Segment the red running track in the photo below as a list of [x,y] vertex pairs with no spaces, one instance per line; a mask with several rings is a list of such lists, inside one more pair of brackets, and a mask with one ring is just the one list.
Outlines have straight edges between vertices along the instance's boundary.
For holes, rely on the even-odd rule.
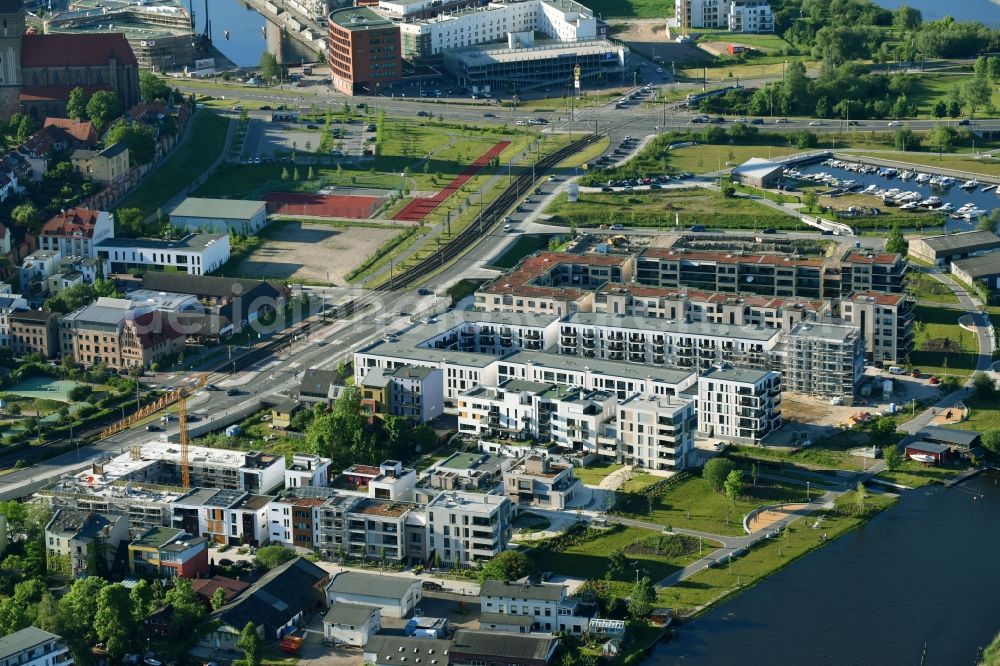
[[458,190],[492,160],[510,145],[510,141],[500,141],[476,160],[445,187],[433,196],[428,198],[415,198],[393,216],[392,220],[412,221],[417,222],[421,221],[444,201]]
[[372,196],[326,195],[280,192],[270,192],[265,197],[268,214],[305,215],[319,217],[336,217],[358,219],[366,219],[372,216],[382,203],[382,198]]

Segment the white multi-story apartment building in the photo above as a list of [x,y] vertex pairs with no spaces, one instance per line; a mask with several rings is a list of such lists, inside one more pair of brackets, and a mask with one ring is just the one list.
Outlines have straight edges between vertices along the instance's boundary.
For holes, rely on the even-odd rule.
[[33,626],[29,626],[0,638],[0,666],[73,666],[73,659],[65,642],[60,636],[44,631]]
[[727,362],[748,367],[766,367],[770,361],[770,355],[779,345],[781,332],[773,328],[731,325],[722,323],[690,322],[673,320],[657,321],[656,326],[651,328],[648,318],[576,312],[560,322],[559,353],[626,363],[694,369],[705,369],[715,364]]
[[723,367],[715,367],[698,378],[697,411],[699,431],[707,435],[740,442],[756,443],[781,425],[781,375],[773,371]]
[[725,28],[732,32],[773,32],[774,28],[773,14],[768,0],[675,0],[675,14],[678,27],[682,29],[703,28]]
[[768,0],[732,0],[729,6],[728,23],[729,32],[756,33],[767,33],[774,32],[774,17]]
[[841,302],[840,306],[842,318],[857,328],[864,340],[865,351],[868,359],[885,363],[903,363],[913,349],[914,334],[913,325],[915,315],[914,304],[908,295],[900,293],[896,294],[876,292],[855,292]]
[[[404,57],[425,57],[452,50],[493,42],[507,41],[509,33],[540,33],[549,38],[564,42],[573,42],[598,39],[597,21],[590,9],[572,0],[524,0],[517,2],[496,2],[486,6],[399,23]],[[386,15],[397,15],[397,10],[392,7],[395,3],[387,3]]]
[[[568,586],[548,583],[527,583],[487,580],[482,583],[480,595],[482,616],[481,624],[505,626],[515,623],[518,618],[529,617],[530,621],[529,632],[555,632],[562,631],[574,635],[580,635],[587,630],[589,619],[578,614],[578,601],[568,595]],[[497,628],[492,631],[503,631],[506,629]]]
[[96,256],[103,261],[105,275],[139,269],[150,270],[169,270],[183,272],[193,275],[206,275],[220,268],[230,259],[230,236],[222,234],[192,234],[176,240],[115,238],[106,239],[96,244]]
[[689,463],[688,457],[694,446],[694,433],[697,428],[696,414],[694,401],[683,398],[665,396],[635,395],[618,404],[617,430],[621,461],[634,467],[657,471],[675,471],[685,469]]
[[575,477],[572,464],[558,464],[541,455],[530,455],[520,460],[503,473],[503,486],[505,495],[514,502],[557,510],[565,509],[574,498],[577,490],[580,486],[579,480]]
[[291,465],[286,467],[284,475],[284,488],[292,488],[312,486],[327,486],[330,480],[329,469],[332,460],[312,454],[296,453],[293,457]]
[[452,491],[445,491],[433,498],[426,506],[428,547],[429,552],[440,556],[441,561],[449,564],[464,565],[480,561],[487,561],[507,548],[512,532],[511,524],[517,508],[506,496]]

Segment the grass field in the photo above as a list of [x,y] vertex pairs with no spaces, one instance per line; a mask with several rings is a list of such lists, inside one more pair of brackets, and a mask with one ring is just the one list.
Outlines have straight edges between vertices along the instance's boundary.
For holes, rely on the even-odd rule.
[[[696,30],[699,42],[722,42],[743,44],[770,51],[783,49],[792,45],[776,34],[760,34],[742,33],[735,36],[726,30],[717,30],[700,28]],[[779,63],[777,72],[780,73],[781,67]]]
[[814,443],[812,446],[795,451],[789,448],[769,448],[733,445],[730,450],[733,457],[746,459],[748,465],[750,460],[757,460],[787,463],[809,469],[835,469],[860,470],[872,463],[851,454],[847,450],[864,444],[867,438],[864,434],[846,432],[841,435]]
[[674,16],[674,4],[657,0],[590,0],[587,5],[594,13],[604,19],[615,18],[652,18],[661,19]]
[[908,292],[915,301],[929,301],[947,304],[958,304],[958,298],[949,287],[932,276],[914,271],[909,271],[906,275],[906,287]]
[[912,460],[905,460],[898,470],[884,471],[878,474],[877,477],[895,483],[915,488],[934,483],[942,483],[958,475],[968,468],[967,464],[954,462],[939,466],[928,466]]
[[550,237],[549,235],[532,234],[526,235],[519,235],[514,243],[501,255],[492,260],[490,265],[498,268],[507,269],[513,268],[525,257],[535,252],[546,248]]
[[[919,106],[921,116],[931,117],[932,106],[939,100],[949,102],[954,95],[954,86],[960,86],[972,78],[972,73],[949,74],[944,73],[924,74],[916,77],[915,82],[908,97],[910,102]],[[995,87],[991,86],[993,91],[992,100],[994,107],[1000,106],[1000,96]],[[987,115],[984,104],[978,111],[978,115],[983,116]],[[966,116],[969,111],[965,110]]]
[[796,148],[785,146],[765,146],[721,145],[704,144],[671,150],[667,153],[670,166],[678,171],[690,171],[696,173],[711,172],[738,165],[753,157],[778,157],[799,152]]
[[648,520],[667,527],[680,527],[724,535],[743,535],[742,519],[745,514],[759,506],[783,502],[805,500],[807,488],[759,479],[756,487],[752,486],[747,477],[743,493],[735,504],[722,493],[714,491],[706,480],[700,477],[691,477],[671,486],[650,501],[643,495],[620,495],[618,507],[642,520]]
[[975,430],[981,432],[1000,429],[1000,402],[996,399],[985,399],[972,395],[964,401],[970,411],[969,418],[951,427],[958,429]]
[[[896,500],[892,496],[872,495],[866,499],[866,515],[852,515],[849,508],[857,505],[854,490],[841,497],[836,504],[845,511],[827,511],[813,514],[792,524],[780,537],[763,542],[729,564],[704,570],[673,586],[660,590],[659,603],[677,609],[681,615],[690,615],[705,607],[752,585],[790,563],[797,558],[862,524],[873,512],[887,508]],[[812,527],[818,519],[820,524],[817,528]],[[828,537],[826,542],[821,539],[824,534]]]
[[223,151],[229,124],[228,119],[207,111],[197,112],[191,120],[193,124],[189,140],[177,147],[171,156],[131,194],[118,204],[118,208],[138,208],[146,215],[153,213],[189,184],[193,178],[205,171]]
[[[978,358],[977,342],[973,333],[958,326],[958,319],[964,314],[963,310],[916,305],[915,349],[910,355],[911,363],[926,373],[941,375],[949,374],[963,377],[967,376],[975,369]],[[935,345],[935,349],[924,349],[927,344]]]
[[554,169],[568,169],[580,166],[598,157],[607,149],[610,144],[610,139],[607,137],[604,138],[576,154],[563,160],[556,165]]
[[598,486],[602,480],[612,473],[624,466],[620,464],[616,464],[601,463],[585,467],[574,467],[574,475],[584,484]]
[[[681,555],[669,556],[648,552],[648,546],[665,536],[658,532],[639,528],[615,526],[595,536],[590,533],[572,545],[560,550],[542,549],[533,550],[529,554],[538,569],[562,573],[586,579],[604,580],[608,569],[608,557],[614,550],[625,549],[629,561],[635,563],[625,572],[609,581],[612,594],[619,597],[627,597],[635,580],[635,567],[639,568],[639,576],[648,576],[656,583],[699,558],[699,547],[697,542],[685,541],[686,546],[693,546],[693,552]],[[705,542],[702,546],[703,553],[708,553],[716,545],[712,542]],[[690,539],[687,537],[665,537],[669,539]]]
[[580,193],[578,202],[569,204],[565,193],[561,194],[545,212],[553,216],[552,223],[590,227],[618,223],[628,226],[641,226],[656,227],[673,226],[676,213],[681,226],[701,225],[712,228],[764,228],[801,229],[805,227],[797,219],[745,198],[727,198],[716,192],[701,188],[642,191],[630,193]]

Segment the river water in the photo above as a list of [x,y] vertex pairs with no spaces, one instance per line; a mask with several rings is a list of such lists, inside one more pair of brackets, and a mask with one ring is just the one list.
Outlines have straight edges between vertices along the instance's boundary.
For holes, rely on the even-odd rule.
[[[254,66],[259,63],[261,54],[267,47],[262,31],[265,21],[263,17],[239,0],[208,0],[209,14],[212,24],[212,40],[214,45],[233,62],[241,67]],[[196,28],[199,32],[203,31],[205,19],[204,13],[205,0],[186,0],[185,4],[193,2],[196,21]],[[225,39],[225,33],[228,29],[229,39]]]
[[[803,558],[693,622],[679,627],[677,638],[658,647],[646,663],[653,666],[786,665],[973,666],[980,648],[988,645],[1000,627],[1000,474],[979,475],[952,490],[937,486],[905,492],[896,505],[855,530]],[[926,661],[920,661],[926,643]]]
[[877,4],[885,8],[894,9],[904,4],[913,8],[920,10],[925,21],[937,20],[949,15],[958,20],[976,20],[992,27],[1000,27],[1000,2],[996,0],[959,0],[955,2],[942,2],[938,0],[876,0]]
[[[983,210],[989,211],[1000,206],[1000,198],[995,189],[984,193],[980,186],[969,192],[960,187],[964,181],[960,179],[948,189],[937,188],[927,184],[918,184],[914,178],[904,181],[897,177],[889,178],[876,173],[866,174],[851,172],[845,169],[815,163],[798,167],[801,173],[828,173],[840,179],[850,179],[862,184],[863,188],[873,184],[882,189],[897,188],[903,191],[913,191],[920,192],[924,199],[933,195],[952,205],[956,212],[963,204],[970,203]],[[973,230],[976,225],[976,221],[957,220],[948,218],[947,229],[952,232]],[[879,208],[886,213],[899,214],[898,207],[890,207],[877,197],[867,196],[870,205]],[[910,213],[915,225],[921,216],[935,215],[934,211],[919,210]],[[924,173],[936,175],[932,167],[921,168]],[[820,190],[828,190],[833,188],[822,186]],[[843,221],[850,225],[850,220]]]

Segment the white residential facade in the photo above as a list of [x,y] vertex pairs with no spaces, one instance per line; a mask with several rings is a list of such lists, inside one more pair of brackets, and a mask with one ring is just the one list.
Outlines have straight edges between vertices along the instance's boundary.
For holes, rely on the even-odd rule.
[[96,244],[97,257],[103,261],[105,275],[116,273],[125,273],[132,269],[150,268],[154,270],[173,270],[194,275],[206,275],[220,268],[229,260],[231,247],[228,234],[192,234],[177,240],[111,238]]
[[73,659],[66,643],[60,636],[44,631],[33,626],[29,626],[0,638],[0,666],[73,666]]
[[636,395],[627,399],[618,405],[617,432],[621,462],[642,469],[654,471],[678,471],[684,469],[692,462],[689,457],[694,448],[694,435],[698,425],[694,400],[670,396]]
[[781,375],[775,371],[725,368],[714,368],[698,379],[697,410],[698,429],[705,435],[738,442],[759,443],[767,434],[781,426]]
[[505,496],[453,491],[445,491],[433,498],[426,507],[427,521],[428,549],[441,557],[442,562],[455,565],[467,565],[477,562],[484,562],[507,549],[512,532],[511,524],[516,511],[515,505]]

